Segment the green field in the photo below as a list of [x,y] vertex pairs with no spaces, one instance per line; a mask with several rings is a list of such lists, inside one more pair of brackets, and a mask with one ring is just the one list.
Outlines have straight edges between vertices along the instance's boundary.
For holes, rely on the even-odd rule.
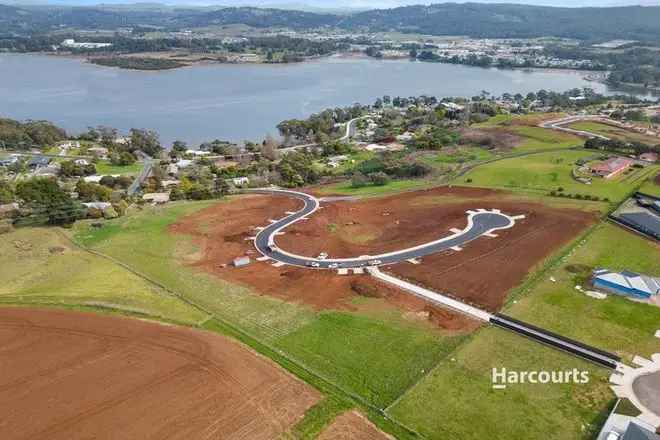
[[98,175],[125,175],[138,174],[141,170],[143,168],[143,164],[140,162],[136,162],[130,165],[123,166],[110,164],[110,162],[106,161],[99,161],[95,164]]
[[0,278],[4,281],[0,286],[0,303],[39,304],[69,306],[78,306],[150,316],[183,323],[196,324],[207,316],[159,288],[157,288],[121,267],[100,257],[81,251],[54,229],[38,228],[24,228],[2,235],[0,242],[0,253],[3,257],[3,263],[0,267]]
[[[389,414],[431,439],[514,439],[518,440],[543,439],[591,439],[604,420],[603,416],[613,396],[605,381],[608,372],[560,352],[500,329],[489,327],[480,331],[469,341],[442,361],[434,370],[388,410]],[[491,374],[493,368],[521,371],[564,371],[576,368],[590,371],[591,380],[589,384],[526,384],[510,385],[504,390],[492,390]]]
[[473,162],[480,162],[494,157],[493,153],[484,148],[472,147],[461,147],[451,152],[441,151],[437,153],[429,153],[423,156],[423,161],[432,166],[436,165],[455,164]]
[[611,138],[623,140],[630,142],[639,142],[651,145],[656,145],[660,144],[660,138],[646,135],[601,123],[584,121],[582,122],[576,122],[568,125],[569,128],[586,131],[602,135]]
[[651,175],[644,183],[640,189],[641,192],[655,196],[660,198],[660,184],[654,182],[656,177],[657,176]]
[[334,194],[343,195],[368,196],[373,196],[419,189],[423,189],[437,185],[439,183],[429,179],[403,179],[401,180],[391,180],[388,184],[379,186],[371,185],[356,188],[352,186],[350,181],[345,181],[329,185],[319,188],[318,193],[326,195]]
[[561,187],[565,194],[577,194],[595,196],[608,199],[613,202],[623,200],[630,192],[643,183],[644,179],[655,171],[658,166],[641,169],[632,169],[631,174],[608,180],[595,177],[590,185],[583,184],[573,179],[571,173],[575,163],[579,159],[591,157],[595,153],[581,150],[579,151],[565,151],[536,154],[502,160],[477,167],[461,178],[457,183],[475,186],[497,188],[518,191],[528,191],[548,193]]
[[584,140],[576,136],[554,130],[546,129],[538,127],[526,126],[515,126],[510,128],[511,131],[524,139],[514,148],[514,152],[524,152],[548,149],[565,149],[584,146]]
[[592,268],[604,268],[615,270],[629,270],[660,277],[660,246],[651,241],[609,223],[598,226],[586,240],[582,242],[533,288],[533,293],[510,305],[507,311],[511,315],[616,353],[629,360],[636,354],[647,356],[660,350],[660,340],[653,336],[660,322],[660,308],[633,301],[614,295],[609,295],[607,299],[600,300],[589,297],[575,289],[576,284],[584,286]]

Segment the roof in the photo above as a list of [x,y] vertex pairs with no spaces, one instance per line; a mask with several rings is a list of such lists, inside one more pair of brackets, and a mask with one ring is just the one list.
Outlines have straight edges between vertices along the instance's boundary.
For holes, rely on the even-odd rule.
[[594,278],[600,280],[614,284],[628,289],[632,289],[652,295],[660,293],[660,278],[652,277],[650,276],[629,271],[613,272],[606,269],[599,269],[594,271]]
[[50,163],[51,162],[51,158],[43,156],[35,156],[30,159],[28,163],[28,166],[37,165],[46,165]]
[[594,171],[610,173],[614,172],[626,167],[630,166],[633,162],[631,159],[618,157],[616,158],[612,158],[600,163],[595,164],[590,168]]
[[660,436],[642,427],[636,423],[630,422],[626,430],[621,438],[623,440],[660,440]]

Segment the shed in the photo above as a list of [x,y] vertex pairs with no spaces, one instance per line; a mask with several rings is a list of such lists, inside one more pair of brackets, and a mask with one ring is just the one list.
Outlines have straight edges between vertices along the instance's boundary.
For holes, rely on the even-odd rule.
[[233,260],[233,265],[236,267],[241,267],[249,265],[251,261],[250,257],[246,256],[240,256],[242,257],[238,257]]

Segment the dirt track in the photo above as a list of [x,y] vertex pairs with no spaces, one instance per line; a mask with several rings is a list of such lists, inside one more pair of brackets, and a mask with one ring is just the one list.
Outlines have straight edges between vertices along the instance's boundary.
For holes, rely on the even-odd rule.
[[[495,208],[512,215],[525,214],[526,218],[509,230],[499,231],[497,239],[483,237],[466,245],[462,251],[429,256],[419,265],[404,263],[386,268],[393,273],[492,311],[500,309],[508,291],[520,283],[532,268],[594,221],[595,215],[581,211],[551,208],[540,204],[516,201],[509,193],[473,188],[442,188],[411,192],[385,197],[327,203],[307,221],[296,223],[276,240],[282,249],[312,257],[325,250],[333,257],[349,257],[401,249],[449,235],[449,228],[464,228],[466,224],[466,209]],[[334,273],[287,267],[275,268],[266,263],[255,262],[244,268],[220,267],[238,256],[254,251],[252,243],[244,238],[255,234],[253,227],[266,224],[268,218],[281,218],[285,211],[299,209],[303,203],[286,197],[245,196],[231,202],[218,204],[186,218],[171,227],[171,232],[191,234],[201,249],[202,257],[193,264],[224,279],[251,286],[258,292],[292,301],[300,301],[318,308],[354,308],[347,300],[357,295],[385,297],[388,301],[407,310],[430,312],[430,318],[441,327],[452,330],[474,328],[473,323],[452,313],[444,313],[407,294],[377,283],[367,276],[338,276]]]
[[37,439],[203,439],[210,438],[273,439],[293,426],[320,397],[318,392],[289,375],[269,361],[226,338],[210,333],[130,319],[75,312],[42,309],[0,308],[0,321],[0,436],[3,440],[32,438]]

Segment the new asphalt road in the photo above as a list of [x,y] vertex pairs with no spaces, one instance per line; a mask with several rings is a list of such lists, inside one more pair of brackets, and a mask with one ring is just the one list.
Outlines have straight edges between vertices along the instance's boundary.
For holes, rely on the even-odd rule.
[[314,213],[319,207],[319,200],[312,196],[301,192],[273,189],[256,189],[247,191],[258,193],[293,197],[305,202],[302,209],[283,218],[275,221],[258,232],[254,240],[256,249],[265,256],[285,264],[297,266],[324,269],[357,268],[392,264],[425,256],[450,249],[458,249],[463,245],[482,236],[497,230],[511,228],[515,223],[515,218],[495,210],[491,211],[481,210],[467,212],[467,226],[464,230],[434,241],[413,247],[379,255],[361,256],[350,258],[327,258],[323,259],[307,257],[290,253],[277,247],[275,237],[292,224]]

